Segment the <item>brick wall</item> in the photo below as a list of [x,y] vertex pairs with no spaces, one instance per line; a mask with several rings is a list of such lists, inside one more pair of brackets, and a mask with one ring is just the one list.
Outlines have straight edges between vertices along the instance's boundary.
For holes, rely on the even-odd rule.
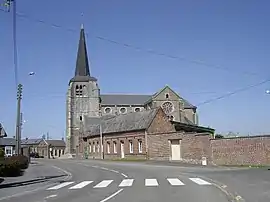
[[149,155],[149,159],[160,160],[171,160],[171,149],[170,140],[180,140],[181,160],[183,162],[199,164],[201,163],[202,157],[206,157],[208,162],[208,163],[212,163],[210,143],[210,134],[181,133],[173,132],[172,133],[148,134]]
[[[145,136],[145,132],[143,131],[138,131],[134,132],[131,132],[115,134],[109,134],[103,137],[104,151],[104,158],[107,159],[117,159],[121,158],[121,143],[125,144],[124,145],[124,157],[130,159],[145,159],[146,157]],[[97,137],[89,138],[85,144],[86,147],[88,147],[89,153],[89,158],[92,158],[99,159],[101,155],[100,156],[101,149],[97,150],[97,145],[98,145],[100,141],[100,137],[98,135]],[[130,152],[130,142],[132,143],[133,147],[133,152]],[[143,151],[139,152],[139,142],[140,142],[142,150]],[[95,144],[95,148],[96,146],[95,152],[94,152],[93,148]],[[90,150],[90,146],[91,144],[91,148]]]
[[213,157],[213,162],[218,165],[270,165],[270,136],[257,136],[255,137],[245,137],[237,138],[215,139],[211,140],[212,153]]
[[152,122],[147,130],[148,133],[161,133],[172,132],[176,132],[174,125],[170,122],[168,118],[164,113],[161,108],[160,108],[157,113],[156,116]]

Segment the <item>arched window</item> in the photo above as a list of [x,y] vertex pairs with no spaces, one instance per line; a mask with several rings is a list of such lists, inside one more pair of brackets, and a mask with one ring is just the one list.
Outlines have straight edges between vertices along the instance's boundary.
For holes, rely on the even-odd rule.
[[112,111],[110,107],[106,107],[104,110],[105,113],[108,114],[106,113],[111,113],[111,111]]
[[83,90],[82,85],[78,85],[80,86],[76,85],[76,91],[75,89],[76,96],[82,96],[83,92]]
[[125,107],[121,107],[123,108],[119,108],[121,109],[119,110],[121,114],[122,114],[126,113],[127,109]]

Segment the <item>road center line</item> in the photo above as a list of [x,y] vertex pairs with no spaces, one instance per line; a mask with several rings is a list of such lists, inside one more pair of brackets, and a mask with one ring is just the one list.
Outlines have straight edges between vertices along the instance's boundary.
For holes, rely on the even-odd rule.
[[122,189],[119,190],[108,197],[100,201],[101,202],[105,202],[112,198],[118,194],[122,191],[124,190]]

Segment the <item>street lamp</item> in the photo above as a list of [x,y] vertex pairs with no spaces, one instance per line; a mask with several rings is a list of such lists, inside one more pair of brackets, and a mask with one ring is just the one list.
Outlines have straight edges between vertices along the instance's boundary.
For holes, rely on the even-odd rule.
[[266,90],[266,94],[270,94],[270,90]]

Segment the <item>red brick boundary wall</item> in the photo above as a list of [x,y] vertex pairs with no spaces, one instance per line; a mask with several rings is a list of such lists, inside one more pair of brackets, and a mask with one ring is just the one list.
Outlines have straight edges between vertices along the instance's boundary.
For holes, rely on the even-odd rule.
[[232,138],[218,139],[211,139],[212,157],[213,163],[217,165],[270,165],[270,135],[265,136],[261,136],[243,137]]
[[181,154],[181,162],[189,163],[194,164],[201,164],[202,160],[202,156],[206,158],[209,164],[212,164],[211,153],[210,140],[211,136],[207,133],[195,134],[197,133],[183,133],[174,132],[165,134],[163,133],[158,133],[148,134],[148,138],[149,150],[148,158],[151,160],[171,160],[171,149],[170,140],[180,140]]

